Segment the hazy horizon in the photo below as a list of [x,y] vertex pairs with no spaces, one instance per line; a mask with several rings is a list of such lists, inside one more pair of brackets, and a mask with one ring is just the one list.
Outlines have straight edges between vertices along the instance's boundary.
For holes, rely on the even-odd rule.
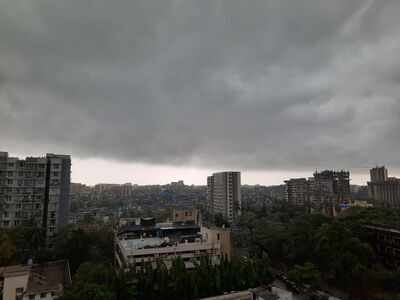
[[[101,183],[113,183],[118,184],[129,183],[141,185],[148,185],[167,184],[174,181],[182,180],[188,185],[206,185],[208,176],[215,172],[226,171],[241,171],[242,184],[256,185],[257,184],[267,186],[284,184],[284,180],[301,177],[310,178],[316,169],[321,170],[330,169],[339,170],[344,168],[332,168],[327,167],[317,168],[307,171],[290,171],[286,170],[267,171],[239,169],[215,169],[201,168],[194,166],[174,166],[133,163],[103,159],[82,159],[68,153],[56,153],[59,154],[66,154],[72,156],[72,174],[71,182],[89,185],[93,185]],[[369,178],[369,168],[364,167],[365,173],[354,173],[349,169],[344,169],[351,171],[351,184],[365,185]],[[29,156],[42,156],[47,153],[38,153],[18,154],[9,152],[10,156],[22,158]],[[392,172],[389,165],[389,175],[394,176],[397,174]]]

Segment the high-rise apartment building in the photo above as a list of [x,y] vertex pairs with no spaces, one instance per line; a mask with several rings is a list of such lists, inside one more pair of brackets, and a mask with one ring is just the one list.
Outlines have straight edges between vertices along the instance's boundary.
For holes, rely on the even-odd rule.
[[24,159],[9,156],[7,152],[0,152],[0,227],[9,228],[21,225],[33,225],[42,227],[47,237],[52,237],[57,231],[68,223],[68,218],[70,195],[70,184],[71,162],[70,156],[64,155],[47,154],[46,157],[28,157]]
[[370,170],[370,174],[371,182],[384,182],[388,180],[388,171],[385,166],[381,166],[383,167],[377,167],[373,168]]
[[305,206],[311,210],[319,210],[324,209],[327,207],[332,207],[338,204],[349,203],[351,199],[350,182],[350,173],[346,171],[334,171],[326,170],[321,172],[315,172],[313,177],[309,178],[308,180],[304,178],[292,179],[285,181],[286,185],[286,194],[288,203],[297,206]]
[[209,210],[212,215],[220,214],[231,224],[236,222],[241,212],[241,176],[240,172],[222,172],[218,173],[215,173],[207,178],[207,197]]
[[306,178],[294,178],[296,179],[292,179],[285,181],[286,185],[286,199],[289,204],[296,206],[303,206],[307,204],[309,199],[309,184]]
[[312,180],[311,181],[311,190],[314,197],[314,201],[321,202],[319,203],[329,200],[334,201],[338,204],[340,203],[349,202],[351,197],[350,184],[350,172],[346,171],[336,171],[326,170],[321,172],[315,172]]
[[370,170],[370,174],[371,180],[368,184],[369,196],[374,201],[374,205],[379,207],[400,208],[400,179],[393,177],[388,177],[388,170],[384,167],[377,167]]

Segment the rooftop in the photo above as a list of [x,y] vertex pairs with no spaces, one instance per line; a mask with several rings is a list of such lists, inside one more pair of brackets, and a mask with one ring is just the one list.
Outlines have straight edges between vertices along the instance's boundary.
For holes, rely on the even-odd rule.
[[63,260],[40,264],[26,265],[17,265],[4,267],[0,268],[0,277],[7,278],[26,275],[29,275],[28,284],[26,290],[27,294],[35,294],[48,291],[57,291],[61,289],[65,286],[71,284],[71,277],[70,277],[68,261]]

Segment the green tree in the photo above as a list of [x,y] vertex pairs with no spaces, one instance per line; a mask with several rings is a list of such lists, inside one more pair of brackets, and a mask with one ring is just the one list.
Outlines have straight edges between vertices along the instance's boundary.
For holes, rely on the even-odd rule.
[[3,231],[0,231],[0,266],[4,266],[8,265],[12,263],[15,257],[16,253],[16,247],[14,242],[10,237],[8,233]]
[[298,265],[294,266],[294,268],[288,272],[288,278],[293,281],[297,283],[302,284],[317,285],[320,279],[321,275],[319,271],[316,267],[315,265],[310,262],[306,262],[303,266]]

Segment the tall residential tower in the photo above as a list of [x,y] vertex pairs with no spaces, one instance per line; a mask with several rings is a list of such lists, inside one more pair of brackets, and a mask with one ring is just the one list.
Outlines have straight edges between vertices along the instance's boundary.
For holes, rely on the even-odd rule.
[[395,208],[400,208],[400,179],[393,177],[388,177],[388,172],[385,166],[381,167],[377,167],[370,170],[370,174],[371,180],[368,184],[370,198],[374,200],[374,206],[380,207]]
[[222,172],[218,173],[215,173],[207,178],[207,197],[209,210],[212,215],[220,214],[231,224],[236,222],[241,212],[241,176],[240,172]]
[[70,156],[64,155],[47,154],[46,157],[28,157],[24,159],[9,156],[7,152],[0,152],[0,227],[9,228],[21,225],[31,225],[42,227],[47,237],[51,237],[57,233],[57,231],[68,223],[68,215],[70,202],[70,184],[71,162]]

